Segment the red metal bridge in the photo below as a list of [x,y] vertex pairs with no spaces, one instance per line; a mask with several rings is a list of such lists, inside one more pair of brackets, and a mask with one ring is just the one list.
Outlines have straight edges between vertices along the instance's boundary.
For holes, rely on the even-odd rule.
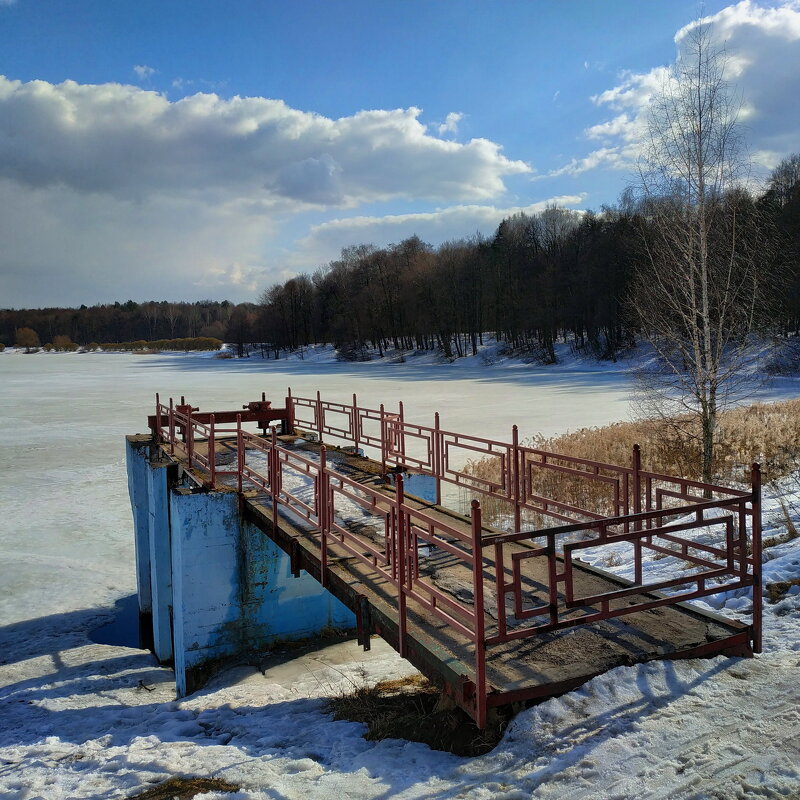
[[[157,402],[149,423],[156,444],[197,483],[210,489],[240,492],[243,514],[289,554],[295,575],[304,568],[356,613],[361,644],[369,648],[369,634],[379,633],[484,727],[490,708],[559,694],[614,666],[657,658],[699,657],[713,654],[750,655],[761,651],[761,511],[759,466],[753,464],[748,491],[643,471],[638,445],[628,465],[613,465],[544,451],[521,444],[516,425],[505,442],[445,430],[437,412],[431,426],[406,421],[402,404],[395,410],[343,403],[293,396],[290,389],[281,408],[264,398],[234,411],[202,412],[183,401]],[[735,622],[687,604],[690,600],[737,589],[751,595],[751,623]],[[579,557],[592,548],[629,548],[633,571],[626,579],[588,565]],[[403,472],[429,476],[436,497],[427,501],[405,492]],[[572,488],[569,497],[594,497],[594,507],[582,507],[569,498],[543,495],[544,475]],[[508,511],[502,529],[484,523],[480,498]],[[471,497],[468,516],[446,507],[454,492]],[[463,465],[474,459],[491,459],[493,468],[483,478]],[[672,574],[652,576],[654,562],[672,557]],[[359,456],[362,448],[374,453],[374,460]]]

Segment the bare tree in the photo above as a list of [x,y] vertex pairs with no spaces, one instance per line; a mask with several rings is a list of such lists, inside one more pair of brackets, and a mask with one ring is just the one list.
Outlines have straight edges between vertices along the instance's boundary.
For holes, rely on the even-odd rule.
[[148,329],[148,339],[152,340],[156,338],[155,333],[157,324],[161,309],[159,303],[151,300],[150,302],[142,304],[142,313],[147,323]]
[[181,315],[181,309],[178,303],[171,302],[166,305],[166,313],[165,315],[169,325],[170,333],[170,338],[175,338],[175,332],[176,326]]
[[695,423],[684,428],[685,434],[696,437],[702,452],[702,480],[711,481],[714,471],[714,447],[720,409],[734,401],[751,359],[751,336],[759,323],[763,297],[764,229],[753,200],[740,186],[749,166],[738,121],[740,102],[725,79],[726,53],[714,45],[709,27],[698,23],[682,40],[678,60],[651,103],[639,174],[642,220],[643,246],[630,301],[640,329],[657,354],[657,367],[641,372],[645,407],[668,419],[688,414]]

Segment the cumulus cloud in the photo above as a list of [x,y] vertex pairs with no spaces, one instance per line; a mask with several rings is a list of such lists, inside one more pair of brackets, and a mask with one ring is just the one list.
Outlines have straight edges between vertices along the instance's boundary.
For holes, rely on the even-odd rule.
[[292,260],[298,269],[307,269],[309,265],[318,265],[336,258],[343,247],[359,243],[370,243],[380,247],[416,235],[434,246],[448,240],[471,236],[478,232],[489,235],[503,219],[517,213],[535,214],[552,205],[565,207],[578,205],[584,200],[585,194],[552,197],[526,206],[500,207],[492,205],[458,205],[430,212],[374,216],[359,216],[335,219],[313,226],[308,235],[299,242]]
[[[437,137],[420,121],[420,109],[370,110],[336,119],[294,109],[282,101],[258,97],[223,99],[212,93],[197,93],[172,102],[162,94],[131,85],[25,82],[0,78],[0,236],[5,243],[0,258],[0,305],[97,302],[122,297],[159,297],[196,299],[209,295],[237,300],[252,299],[253,292],[278,275],[274,253],[281,252],[280,226],[299,212],[402,200],[418,203],[484,202],[504,194],[506,178],[531,171],[527,164],[507,158],[497,143],[479,137],[462,144]],[[149,68],[137,64],[143,77]]]
[[451,112],[446,115],[445,121],[438,126],[438,132],[440,136],[449,133],[456,134],[458,130],[458,125],[464,117],[464,114],[459,112]]
[[0,78],[0,175],[31,187],[66,185],[80,192],[99,192],[125,199],[142,199],[155,194],[219,193],[237,197],[257,197],[286,205],[347,205],[398,198],[457,201],[490,199],[502,193],[506,176],[529,172],[529,165],[506,158],[497,143],[477,138],[463,144],[432,137],[419,120],[420,109],[373,110],[335,119],[293,109],[282,101],[258,97],[223,99],[214,94],[196,94],[174,102],[155,92],[118,84],[82,85],[69,81],[56,85],[40,81],[25,83]]
[[[795,99],[800,81],[800,2],[793,0],[776,5],[764,6],[750,0],[744,0],[685,26],[674,35],[678,52],[696,25],[711,25],[715,41],[724,46],[727,58],[726,75],[743,99],[740,119],[745,126],[755,165],[770,168],[786,155],[797,150],[800,125],[800,108]],[[617,112],[611,119],[589,127],[584,133],[588,140],[601,142],[601,147],[553,171],[549,175],[578,174],[600,167],[628,170],[635,164],[640,137],[650,100],[669,77],[669,67],[659,66],[645,73],[624,72],[615,86],[592,97],[592,102],[598,107]]]

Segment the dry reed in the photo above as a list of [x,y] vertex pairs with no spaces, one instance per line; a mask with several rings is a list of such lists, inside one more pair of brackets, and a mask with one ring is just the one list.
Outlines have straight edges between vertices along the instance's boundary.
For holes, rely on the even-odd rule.
[[[698,423],[693,418],[669,420],[648,420],[621,422],[598,428],[584,428],[555,437],[537,436],[525,443],[526,447],[609,464],[631,467],[634,443],[640,445],[643,470],[671,476],[700,479],[701,455]],[[757,403],[720,413],[715,450],[715,481],[727,485],[742,485],[748,483],[750,464],[760,462],[766,480],[777,480],[797,470],[800,453],[800,398],[774,403]],[[608,483],[537,468],[533,465],[529,468],[531,493],[606,515],[615,513],[613,490]],[[512,513],[511,504],[504,500],[477,494],[487,522],[506,528]],[[500,482],[500,459],[490,457],[469,462],[464,470],[477,478]],[[523,518],[524,527],[558,524],[551,518],[542,519],[542,515],[529,514]]]

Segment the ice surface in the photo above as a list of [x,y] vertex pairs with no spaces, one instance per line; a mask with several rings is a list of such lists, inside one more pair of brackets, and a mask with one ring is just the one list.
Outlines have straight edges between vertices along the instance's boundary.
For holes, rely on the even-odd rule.
[[[628,380],[622,366],[569,363],[551,369],[505,362],[488,367],[477,358],[447,366],[418,361],[401,364],[330,364],[330,354],[316,353],[302,361],[221,360],[195,355],[39,354],[31,356],[6,352],[0,359],[0,798],[120,798],[172,774],[220,777],[243,787],[233,800],[344,798],[772,798],[797,796],[800,791],[799,593],[792,592],[766,611],[765,654],[749,660],[723,658],[622,667],[519,715],[498,747],[486,756],[466,760],[403,741],[366,742],[360,724],[334,721],[323,710],[323,698],[366,682],[406,674],[411,667],[378,641],[362,666],[347,646],[271,667],[262,675],[257,663],[228,672],[203,691],[176,703],[172,675],[143,651],[90,643],[86,632],[111,616],[114,601],[134,592],[132,531],[124,467],[123,435],[144,431],[155,393],[186,397],[204,409],[233,408],[263,392],[280,399],[289,384],[297,394],[347,401],[355,390],[364,406],[404,399],[407,420],[429,424],[438,409],[444,427],[505,439],[516,422],[524,437],[539,431],[548,434],[627,417]],[[800,579],[800,539],[768,548],[765,569],[767,581]],[[777,495],[766,493],[766,537],[783,532]],[[744,610],[741,597],[718,597],[711,603],[729,614]],[[797,394],[798,382],[785,379],[774,392],[784,396]],[[622,552],[616,569],[623,572],[630,566]],[[777,489],[794,492],[794,482]]]

